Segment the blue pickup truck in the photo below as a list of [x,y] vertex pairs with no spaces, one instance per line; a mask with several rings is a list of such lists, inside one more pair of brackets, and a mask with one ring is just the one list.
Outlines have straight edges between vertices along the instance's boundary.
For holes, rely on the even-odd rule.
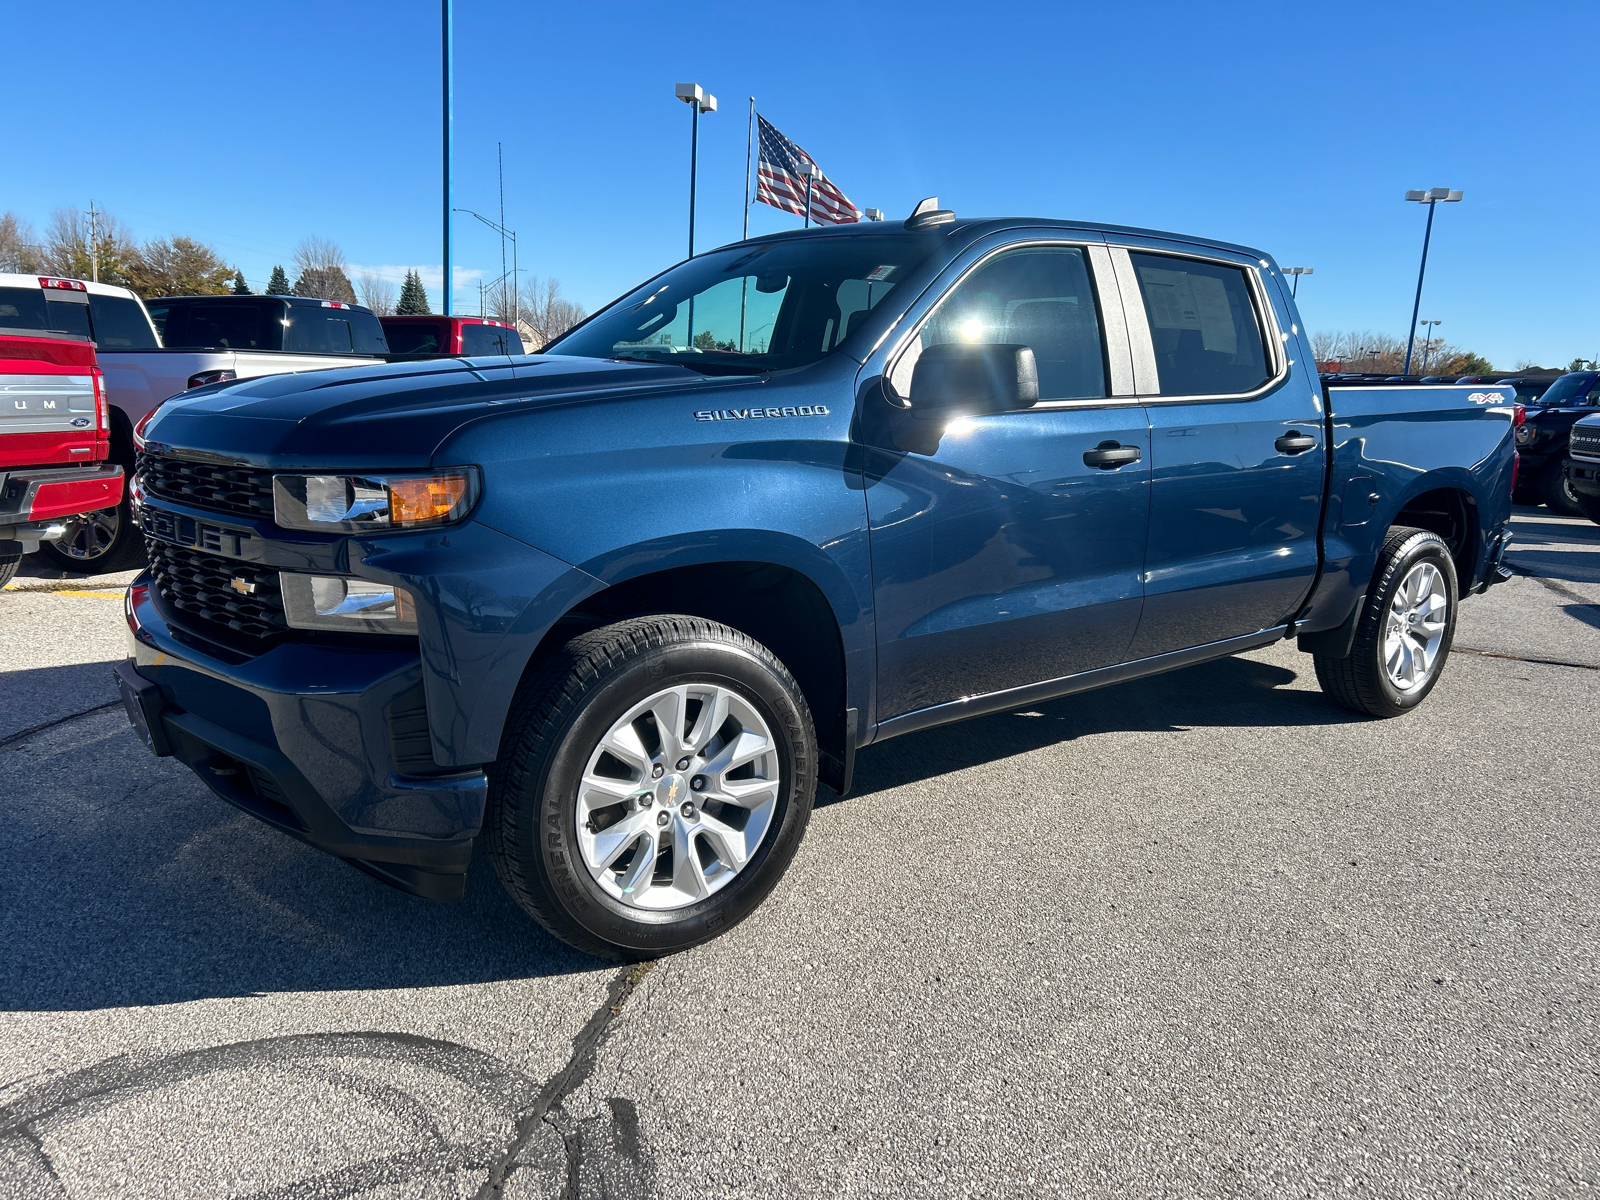
[[858,751],[889,738],[1298,638],[1331,702],[1375,717],[1399,716],[1423,701],[1445,667],[1459,602],[1502,578],[1515,468],[1512,395],[1492,386],[1322,385],[1288,287],[1268,255],[1246,247],[1137,229],[1038,219],[962,219],[925,201],[908,220],[755,237],[676,264],[536,354],[401,363],[211,384],[164,405],[139,428],[135,495],[150,562],[126,600],[132,658],[116,669],[130,718],[157,754],[174,754],[229,803],[414,895],[458,899],[478,836],[509,892],[556,936],[599,956],[654,956],[710,938],[753,911],[796,855],[819,782],[846,794]]

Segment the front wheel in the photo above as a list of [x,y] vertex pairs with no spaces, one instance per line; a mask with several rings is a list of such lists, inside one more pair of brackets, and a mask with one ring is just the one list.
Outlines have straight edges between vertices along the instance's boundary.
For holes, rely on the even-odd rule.
[[1398,526],[1388,532],[1374,575],[1372,588],[1363,603],[1351,652],[1344,658],[1315,654],[1314,665],[1322,691],[1342,707],[1376,717],[1396,717],[1421,704],[1437,682],[1453,641],[1459,593],[1454,562],[1445,543],[1433,532]]
[[510,894],[552,933],[583,951],[610,958],[642,958],[681,950],[719,934],[754,911],[791,863],[808,821],[816,784],[816,740],[805,699],[788,671],[765,647],[729,627],[685,615],[631,619],[577,635],[535,668],[513,706],[491,782],[485,825],[490,860]]
[[1575,501],[1580,513],[1596,524],[1600,524],[1600,496],[1585,493],[1573,488]]
[[1558,459],[1541,474],[1538,485],[1539,496],[1542,503],[1554,512],[1567,515],[1583,515],[1577,493],[1566,473],[1563,461]]

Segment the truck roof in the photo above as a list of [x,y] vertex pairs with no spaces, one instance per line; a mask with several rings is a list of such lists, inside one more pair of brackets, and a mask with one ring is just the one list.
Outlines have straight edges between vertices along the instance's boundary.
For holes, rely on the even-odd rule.
[[813,226],[807,229],[781,231],[757,236],[716,248],[721,249],[743,244],[822,237],[907,234],[913,236],[949,236],[958,232],[970,237],[1015,228],[1057,228],[1165,239],[1247,255],[1268,262],[1271,257],[1256,248],[1195,235],[1097,222],[1019,216],[996,218],[958,218],[943,224],[908,230],[904,221],[859,222],[833,226]]
[[137,295],[130,289],[118,286],[45,273],[0,273],[0,287],[28,287],[43,288],[43,280],[64,280],[73,284],[82,284],[82,290],[90,294],[94,294],[138,299]]

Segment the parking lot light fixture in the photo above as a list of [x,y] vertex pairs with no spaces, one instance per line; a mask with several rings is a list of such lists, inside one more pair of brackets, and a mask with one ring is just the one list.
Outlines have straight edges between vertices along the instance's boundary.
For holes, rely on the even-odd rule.
[[675,97],[690,105],[692,114],[688,254],[691,259],[694,255],[696,185],[698,138],[698,117],[703,113],[716,111],[717,103],[716,98],[703,90],[697,83],[680,83],[675,86]]
[[1299,278],[1304,275],[1309,275],[1314,273],[1314,269],[1307,267],[1291,267],[1283,269],[1283,273],[1293,277],[1292,292],[1292,297],[1297,298],[1297,291]]
[[866,208],[863,213],[864,220],[878,222],[884,221],[884,215],[882,210],[875,208]]
[[1422,291],[1435,207],[1438,202],[1460,202],[1463,198],[1463,192],[1442,187],[1437,187],[1424,190],[1408,190],[1403,198],[1408,202],[1426,203],[1428,212],[1418,280],[1409,334],[1403,374],[1409,375],[1417,325]]
[[1442,320],[1424,320],[1420,322],[1424,329],[1424,336],[1423,359],[1420,369],[1420,373],[1425,376],[1427,372],[1428,361],[1431,353],[1431,337],[1428,330],[1428,326],[1436,327],[1441,324]]

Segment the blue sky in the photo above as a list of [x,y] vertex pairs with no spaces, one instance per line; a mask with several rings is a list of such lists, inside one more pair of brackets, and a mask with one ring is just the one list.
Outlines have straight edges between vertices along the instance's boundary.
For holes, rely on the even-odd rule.
[[[879,3],[838,7],[605,3],[551,4],[457,0],[456,204],[496,215],[495,142],[505,146],[506,223],[520,232],[523,269],[561,279],[566,294],[594,308],[684,254],[690,113],[671,95],[676,81],[697,81],[718,97],[721,110],[701,120],[699,248],[740,236],[747,100],[812,154],[855,204],[902,215],[927,194],[964,214],[1064,216],[1199,233],[1261,246],[1284,264],[1314,267],[1299,296],[1308,327],[1406,333],[1425,211],[1400,199],[1407,188],[1460,187],[1466,201],[1439,209],[1421,316],[1442,319],[1441,335],[1508,368],[1525,359],[1553,366],[1600,353],[1599,230],[1590,163],[1600,132],[1589,53],[1600,30],[1600,4],[1253,4]],[[13,5],[7,39],[41,67],[10,91],[0,205],[43,227],[53,207],[97,201],[143,236],[198,235],[258,282],[309,233],[336,240],[356,266],[439,270],[438,4],[285,1],[269,5],[145,4]],[[469,218],[458,218],[458,310],[476,310],[476,274],[499,274],[499,239]],[[796,218],[756,205],[752,232],[794,227]]]

